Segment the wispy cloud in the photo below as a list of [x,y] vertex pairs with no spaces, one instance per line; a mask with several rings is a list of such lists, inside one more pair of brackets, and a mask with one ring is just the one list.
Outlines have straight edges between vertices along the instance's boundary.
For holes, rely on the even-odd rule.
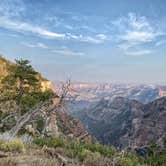
[[139,46],[143,44],[149,43],[155,41],[158,36],[164,35],[165,34],[161,32],[151,24],[145,16],[141,16],[137,15],[134,13],[129,13],[127,17],[122,17],[112,22],[112,23],[117,29],[118,33],[117,37],[119,42],[118,47],[122,49],[126,55],[142,55],[149,54],[152,52],[148,50],[146,50],[144,49],[132,52],[129,52],[129,49]]
[[156,36],[158,34],[152,33],[154,32],[139,31],[129,31],[124,35],[120,36],[121,39],[125,41],[137,44],[141,43],[148,42],[152,41]]
[[57,48],[52,48],[43,43],[39,42],[40,43],[35,43],[21,42],[21,44],[27,47],[32,48],[46,49],[50,52],[60,55],[67,56],[84,56],[85,54],[85,53],[77,51],[74,51],[70,49],[65,47]]
[[54,39],[72,39],[77,40],[81,42],[97,43],[101,43],[107,40],[108,39],[106,35],[102,34],[99,34],[92,36],[76,35],[68,33],[65,34],[53,32],[38,26],[32,25],[25,22],[19,22],[13,21],[5,17],[0,17],[0,27],[3,28],[11,30],[18,32],[25,33],[25,32],[32,33],[34,35],[36,35],[42,37]]
[[127,17],[123,17],[118,19],[118,20],[111,22],[119,29],[116,29],[120,31],[119,39],[124,41],[133,43],[138,44],[144,42],[148,42],[152,41],[156,37],[162,34],[162,33],[156,30],[149,22],[146,17],[142,16],[139,16],[134,13],[129,13]]
[[37,35],[44,37],[51,38],[64,38],[65,36],[65,34],[56,33],[40,27],[32,25],[27,23],[21,22],[17,22],[10,20],[5,17],[0,17],[0,27],[3,28],[16,31],[21,32],[30,32]]
[[107,36],[104,34],[98,34],[94,36],[88,36],[78,35],[74,35],[69,33],[67,34],[68,38],[81,41],[83,42],[96,43],[97,44],[102,43],[107,40],[109,40]]
[[146,55],[152,53],[152,51],[150,50],[139,50],[135,51],[126,51],[125,53],[126,55],[135,56],[141,56]]
[[24,3],[23,0],[1,0],[0,3],[0,15],[3,16],[10,18],[14,18],[18,17],[17,18],[21,17],[23,12],[25,12],[25,10],[26,8]]
[[33,44],[25,42],[22,42],[21,44],[27,47],[33,48],[37,48],[48,49],[49,47],[43,43],[39,43]]
[[[0,3],[0,28],[2,28],[21,33],[26,33],[34,35],[40,37],[53,39],[72,40],[76,40],[80,42],[84,42],[98,44],[102,43],[108,40],[108,36],[104,34],[98,32],[95,27],[90,24],[85,24],[89,21],[89,17],[85,16],[78,13],[74,13],[70,12],[61,11],[59,12],[62,14],[56,15],[56,11],[51,10],[46,13],[48,14],[33,11],[33,6],[29,5],[28,5],[22,0],[14,0],[16,1],[8,0],[1,0]],[[31,9],[32,13],[28,13]],[[35,19],[28,19],[32,17]],[[56,31],[53,30],[56,28]]]
[[56,49],[52,50],[52,52],[60,55],[69,56],[82,56],[86,55],[82,52],[79,52],[71,50],[67,48],[64,48],[60,49]]

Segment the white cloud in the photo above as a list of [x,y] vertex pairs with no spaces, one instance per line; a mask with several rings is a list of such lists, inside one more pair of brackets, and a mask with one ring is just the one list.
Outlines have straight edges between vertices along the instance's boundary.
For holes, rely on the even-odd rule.
[[97,37],[85,36],[80,35],[79,38],[79,40],[85,42],[94,43],[98,44],[103,42],[103,40],[96,36]]
[[130,31],[125,34],[126,35],[121,36],[121,39],[129,42],[134,42],[138,44],[144,42],[149,42],[153,40],[156,36],[157,35],[151,32],[141,31]]
[[65,38],[65,34],[56,33],[45,29],[37,26],[34,26],[30,24],[22,22],[15,22],[6,18],[7,17],[0,17],[0,27],[3,28],[16,31],[21,32],[30,32],[34,34],[38,35],[42,37],[53,38]]
[[95,36],[98,37],[96,38],[103,40],[107,40],[107,36],[104,34],[99,34]]
[[60,55],[69,56],[81,56],[86,55],[82,52],[72,51],[72,50],[65,48],[61,49],[56,49],[52,50],[52,52]]
[[39,48],[48,49],[48,46],[44,45],[46,44],[41,43],[33,44],[25,42],[22,42],[21,44],[27,47],[34,48]]
[[67,33],[67,37],[70,39],[74,39],[82,42],[86,42],[98,44],[102,43],[107,40],[109,40],[108,37],[104,34],[98,34],[94,36],[90,36],[76,35],[72,35],[74,34]]
[[103,34],[98,34],[93,36],[75,35],[68,33],[64,34],[58,33],[53,32],[38,26],[36,26],[23,22],[21,22],[13,21],[5,17],[0,17],[0,27],[3,28],[11,30],[18,32],[26,32],[31,33],[35,35],[37,35],[41,37],[49,38],[54,39],[72,39],[77,40],[81,42],[97,43],[95,44],[101,43],[107,40],[108,40],[107,36]]
[[117,38],[120,43],[119,43],[118,47],[122,49],[126,55],[136,55],[134,56],[149,54],[152,52],[149,50],[144,50],[144,49],[132,52],[129,51],[130,49],[135,48],[138,46],[140,46],[143,44],[147,44],[147,43],[155,41],[158,36],[163,35],[165,34],[163,33],[162,33],[151,24],[146,17],[137,15],[134,13],[129,13],[127,17],[122,17],[112,22],[113,26],[114,25],[118,32]]
[[138,50],[136,51],[126,51],[125,53],[126,55],[135,56],[141,56],[146,55],[152,53],[151,50]]
[[[61,39],[76,40],[82,42],[93,43],[98,44],[108,40],[106,35],[102,34],[97,34],[97,33],[94,28],[87,26],[82,23],[75,26],[68,24],[67,21],[55,16],[52,12],[48,12],[47,14],[42,14],[41,18],[37,18],[40,17],[40,16],[34,12],[34,21],[32,18],[31,22],[25,20],[24,16],[25,16],[29,13],[29,9],[26,5],[24,1],[20,0],[15,0],[14,2],[11,0],[0,0],[0,28],[2,28],[22,33],[30,33],[34,35],[46,38],[57,39]],[[90,35],[86,35],[78,34],[76,36],[76,33],[71,34],[67,32],[63,33],[60,33],[54,32],[46,28],[44,28],[46,26],[47,27],[61,27],[71,31],[72,30],[85,29]],[[79,15],[73,15],[73,13],[65,13],[66,15],[70,15],[72,20],[84,22],[81,20],[85,20],[89,19],[85,16]],[[96,35],[91,35],[91,32],[96,33]],[[39,26],[38,26],[40,22],[41,22],[41,26]],[[37,19],[37,23],[35,23],[36,21]],[[44,24],[44,26],[42,26]]]
[[129,17],[123,17],[113,22],[113,26],[114,25],[119,29],[120,33],[120,35],[118,36],[120,40],[131,43],[131,45],[136,44],[144,43],[153,41],[157,36],[161,35],[161,33],[156,30],[148,21],[146,17],[142,16],[139,16],[133,13],[129,13],[128,16]]
[[[87,16],[77,15],[73,15],[73,13],[66,13],[64,14],[71,15],[71,19],[77,21],[81,22],[81,26],[79,23],[75,26],[69,24],[62,19],[57,17],[50,12],[47,13],[49,14],[44,14],[43,13],[42,18],[38,18],[39,16],[40,15],[35,15],[36,18],[30,22],[25,20],[24,15],[26,16],[27,12],[29,12],[29,11],[24,1],[20,0],[15,0],[13,3],[12,0],[1,0],[0,3],[0,28],[4,28],[10,30],[22,33],[31,33],[31,34],[46,38],[57,39],[59,39],[76,40],[80,42],[84,42],[98,44],[105,42],[109,38],[105,34],[99,33],[99,35],[96,31],[96,29],[89,26],[83,24],[83,20],[87,20],[88,18]],[[76,31],[79,29],[83,29],[87,31],[90,35],[78,34],[74,33],[74,32],[71,34],[67,32],[63,33],[59,33],[51,31],[48,29],[42,27],[44,26],[38,26],[40,22],[48,27],[61,27],[71,31],[71,30]],[[35,23],[37,19],[37,24],[35,24]],[[91,35],[92,32],[95,35]]]
[[123,50],[126,51],[127,50],[131,47],[135,45],[135,43],[123,42],[119,44],[118,47]]
[[55,49],[54,47],[54,49],[49,47],[43,43],[36,43],[34,44],[26,42],[22,42],[21,44],[27,47],[32,48],[39,48],[46,49],[52,52],[53,53],[54,53],[65,56],[82,56],[86,55],[82,52],[80,52],[74,51],[70,49],[65,47],[57,48]]

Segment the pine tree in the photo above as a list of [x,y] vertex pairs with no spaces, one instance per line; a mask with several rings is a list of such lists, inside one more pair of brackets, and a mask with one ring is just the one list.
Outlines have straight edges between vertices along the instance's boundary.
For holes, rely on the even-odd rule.
[[14,100],[16,103],[18,107],[18,116],[21,116],[22,113],[25,105],[28,102],[24,99],[28,99],[28,98],[33,96],[36,93],[40,91],[40,83],[38,78],[38,74],[33,68],[28,60],[24,60],[20,59],[22,60],[16,60],[16,65],[9,66],[9,74],[2,80],[3,86],[3,99],[6,100]]

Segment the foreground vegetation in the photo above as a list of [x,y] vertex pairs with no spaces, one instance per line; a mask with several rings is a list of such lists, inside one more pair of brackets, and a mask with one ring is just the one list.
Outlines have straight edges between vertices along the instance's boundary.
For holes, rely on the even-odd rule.
[[[135,154],[125,150],[119,152],[114,148],[109,146],[105,146],[97,143],[85,143],[70,138],[58,137],[53,138],[51,137],[44,138],[38,137],[39,138],[34,138],[32,142],[28,144],[23,143],[20,139],[7,141],[0,139],[0,151],[5,153],[10,156],[5,159],[4,157],[2,161],[0,161],[0,165],[8,163],[10,158],[10,163],[12,166],[13,162],[17,162],[15,159],[12,163],[12,157],[20,157],[18,158],[24,157],[31,156],[33,163],[41,166],[46,164],[40,161],[42,160],[48,161],[45,163],[48,165],[59,165],[64,162],[65,164],[74,165],[74,162],[76,165],[95,166],[113,166],[111,165],[118,166],[165,166],[166,160],[166,152],[164,149],[162,152],[157,150],[157,146],[152,146],[148,148],[148,154],[144,157],[140,157]],[[41,158],[38,160],[36,159]]]

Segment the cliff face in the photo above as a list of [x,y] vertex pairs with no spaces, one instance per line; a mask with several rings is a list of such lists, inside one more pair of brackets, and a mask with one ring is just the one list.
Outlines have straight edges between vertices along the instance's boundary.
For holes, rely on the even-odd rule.
[[102,100],[96,104],[92,106],[81,114],[77,114],[77,115],[87,127],[89,131],[93,135],[100,141],[105,144],[112,144],[118,147],[141,147],[153,142],[162,143],[166,140],[166,97],[164,97],[146,105],[140,103],[134,100],[130,100],[120,97],[116,97],[113,101],[107,100]]
[[[162,97],[162,98],[156,100],[144,106],[144,113],[141,121],[140,126],[136,132],[135,133],[134,138],[136,138],[136,142],[140,145],[148,143],[148,141],[154,142],[155,141],[159,143],[166,141],[166,97]],[[138,139],[137,137],[138,135]]]
[[93,142],[94,138],[92,138],[92,136],[88,133],[86,129],[83,125],[78,119],[74,118],[71,116],[70,116],[65,112],[59,110],[55,112],[56,117],[57,121],[58,130],[65,135],[69,136],[70,137],[77,138],[82,141],[85,142]]
[[0,57],[0,80],[8,74],[8,67],[11,65],[13,64],[11,62],[6,60],[6,59],[1,56]]
[[52,85],[51,81],[46,80],[42,80],[41,83],[41,88],[42,92],[44,92],[48,90],[51,90],[52,89]]

